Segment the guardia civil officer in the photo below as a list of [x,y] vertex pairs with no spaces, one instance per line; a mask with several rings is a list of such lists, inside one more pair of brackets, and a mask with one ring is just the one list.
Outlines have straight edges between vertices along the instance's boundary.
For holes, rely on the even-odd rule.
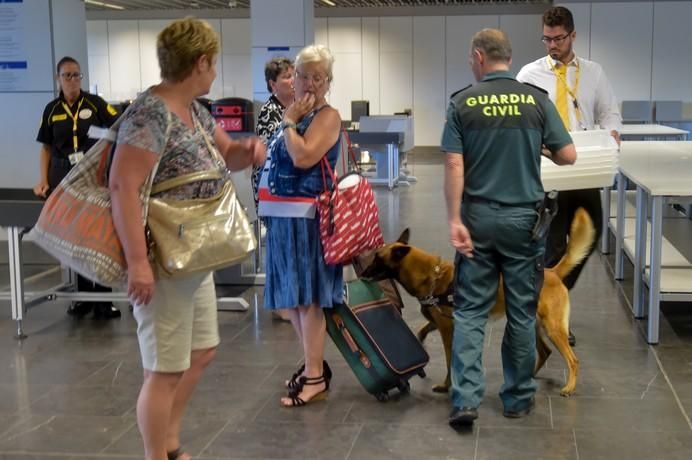
[[[84,154],[97,141],[88,137],[87,132],[92,125],[100,127],[110,127],[118,117],[117,110],[100,97],[81,90],[82,73],[79,64],[74,58],[67,56],[58,61],[56,78],[60,88],[59,97],[49,103],[44,110],[37,139],[41,143],[40,164],[40,180],[33,190],[38,197],[46,198]],[[95,317],[116,318],[121,316],[121,312],[109,302],[76,302],[69,307],[68,315],[82,317],[93,309]],[[85,278],[77,276],[77,286],[80,291],[110,292],[109,288],[98,285]]]
[[450,101],[441,144],[446,153],[445,186],[450,241],[457,251],[455,264],[454,321],[453,353],[451,366],[453,410],[448,421],[453,428],[471,424],[477,418],[485,387],[481,360],[485,327],[489,312],[495,300],[500,274],[502,274],[507,310],[507,321],[502,346],[504,381],[500,394],[506,417],[520,417],[528,414],[534,404],[535,322],[538,295],[543,281],[543,258],[545,241],[533,241],[532,230],[537,220],[537,207],[545,197],[540,177],[541,146],[546,145],[555,164],[572,164],[576,159],[576,150],[555,108],[545,92],[535,87],[517,82],[508,71],[511,61],[511,44],[503,31],[485,28],[472,38],[469,62],[478,83],[454,94]]

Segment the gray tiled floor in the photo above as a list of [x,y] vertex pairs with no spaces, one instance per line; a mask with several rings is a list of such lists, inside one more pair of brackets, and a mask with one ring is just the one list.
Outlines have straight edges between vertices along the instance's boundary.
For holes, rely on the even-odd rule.
[[[499,350],[504,323],[501,319],[488,327],[484,360],[489,384],[478,422],[472,430],[456,434],[446,424],[449,406],[446,396],[432,393],[431,387],[444,378],[441,340],[432,333],[426,346],[432,358],[426,379],[413,378],[411,394],[380,404],[363,390],[332,344],[326,352],[335,375],[328,402],[292,410],[279,407],[283,379],[292,373],[301,355],[290,324],[273,321],[265,311],[220,312],[222,342],[217,358],[192,399],[182,436],[187,451],[197,459],[337,458],[346,459],[620,459],[689,459],[692,455],[692,305],[684,304],[664,305],[660,346],[648,347],[643,337],[643,323],[631,319],[628,299],[631,295],[631,272],[621,285],[612,281],[609,258],[594,255],[572,295],[572,326],[579,342],[575,350],[582,364],[576,395],[566,400],[558,395],[566,375],[560,355],[555,352],[538,377],[537,409],[524,420],[503,419],[497,393],[502,380]],[[77,322],[65,316],[65,303],[47,303],[30,310],[24,325],[29,336],[23,343],[13,340],[15,326],[9,316],[9,303],[0,301],[0,460],[141,459],[142,449],[135,418],[135,401],[141,377],[134,321],[125,307],[123,319],[109,322],[86,318]],[[442,166],[440,155],[412,154],[410,168],[420,181],[412,187],[377,191],[386,240],[394,239],[407,226],[412,229],[411,243],[450,259],[452,254],[447,243],[441,178]],[[406,296],[405,318],[414,329],[423,323],[414,300]],[[0,267],[0,286],[7,280],[7,267]],[[257,289],[248,289],[241,294],[250,300]],[[32,266],[31,274],[46,267]]]

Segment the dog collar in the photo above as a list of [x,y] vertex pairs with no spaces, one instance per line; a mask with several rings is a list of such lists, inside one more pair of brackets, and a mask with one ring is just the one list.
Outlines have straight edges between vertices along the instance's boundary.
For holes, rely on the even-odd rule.
[[418,298],[421,305],[428,306],[437,306],[444,299],[448,297],[447,294],[440,296],[435,296],[433,295],[435,291],[437,283],[440,278],[442,274],[442,259],[438,255],[438,259],[436,265],[432,268],[433,273],[433,277],[431,286],[430,290],[430,294],[423,298]]
[[437,297],[429,296],[422,299],[418,299],[420,304],[424,306],[437,306],[439,303],[439,298]]

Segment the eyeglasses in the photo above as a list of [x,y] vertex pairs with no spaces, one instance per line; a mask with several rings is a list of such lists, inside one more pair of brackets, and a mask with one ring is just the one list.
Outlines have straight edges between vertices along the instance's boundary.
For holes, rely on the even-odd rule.
[[71,73],[62,73],[59,75],[69,81],[73,79],[80,80],[83,78],[83,74],[78,72],[75,72]]
[[568,38],[570,34],[569,33],[560,36],[552,37],[545,36],[541,37],[541,41],[545,44],[547,45],[551,43],[551,42],[557,44],[555,45],[560,45],[564,40]]
[[316,86],[320,86],[329,79],[326,76],[317,74],[315,75],[311,75],[303,74],[299,72],[294,73],[296,74],[294,75],[305,83],[311,81]]

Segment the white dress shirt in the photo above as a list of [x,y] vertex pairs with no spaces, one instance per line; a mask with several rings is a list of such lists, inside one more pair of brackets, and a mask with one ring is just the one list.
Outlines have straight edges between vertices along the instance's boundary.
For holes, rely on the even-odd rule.
[[[615,130],[619,132],[621,128],[621,117],[617,100],[602,68],[598,63],[584,59],[576,57],[568,64],[566,80],[570,89],[575,93],[582,120],[578,118],[571,94],[567,94],[570,125],[569,130],[574,131],[597,128],[597,126],[608,131]],[[550,100],[556,103],[557,77],[553,69],[553,64],[557,67],[564,65],[560,61],[556,62],[548,55],[524,66],[517,75],[516,80],[540,87],[548,92]],[[579,74],[578,85],[576,81],[577,73]]]

